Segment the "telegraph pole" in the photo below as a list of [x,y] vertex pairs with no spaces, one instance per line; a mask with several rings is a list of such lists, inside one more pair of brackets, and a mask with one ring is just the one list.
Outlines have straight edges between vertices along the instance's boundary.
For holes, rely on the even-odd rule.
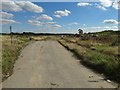
[[12,42],[12,26],[10,26],[10,32],[11,44]]

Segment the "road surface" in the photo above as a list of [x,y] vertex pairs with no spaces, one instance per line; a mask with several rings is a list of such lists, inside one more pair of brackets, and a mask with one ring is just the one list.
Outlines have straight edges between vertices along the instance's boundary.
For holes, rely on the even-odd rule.
[[68,51],[56,41],[38,41],[29,45],[25,48],[24,48],[14,66],[14,70],[13,75],[3,82],[3,88],[114,88],[115,86],[108,82],[104,80],[104,79],[102,76],[95,73],[88,69],[84,66],[79,63],[79,60],[76,59],[72,53]]

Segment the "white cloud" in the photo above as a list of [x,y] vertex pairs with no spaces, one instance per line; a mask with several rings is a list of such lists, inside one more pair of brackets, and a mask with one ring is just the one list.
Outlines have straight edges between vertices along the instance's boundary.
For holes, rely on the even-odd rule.
[[61,28],[63,26],[56,24],[53,26],[56,28]]
[[15,3],[19,6],[24,10],[31,11],[32,12],[39,13],[43,12],[43,8],[35,4],[28,1],[16,1]]
[[83,26],[86,26],[86,24],[83,24]]
[[0,22],[0,24],[8,24],[17,23],[19,22],[13,21],[15,20],[5,19],[1,19]]
[[14,16],[13,14],[1,11],[0,14],[1,15],[0,24],[7,24],[18,23],[20,23],[14,20],[10,19],[11,18]]
[[107,10],[104,6],[98,5],[95,7],[105,11]]
[[106,11],[107,11],[107,8],[112,6],[112,3],[114,3],[110,0],[99,0],[100,2],[100,4],[95,4],[96,8]]
[[59,15],[54,15],[55,17],[60,18],[62,17]]
[[118,26],[113,26],[111,27],[118,30]]
[[81,6],[91,6],[91,4],[89,3],[79,3],[76,5],[80,7]]
[[113,6],[112,5],[112,1],[110,0],[99,0],[102,6],[107,7]]
[[120,2],[116,1],[115,1],[112,6],[112,7],[116,9],[120,9]]
[[104,28],[103,26],[103,30],[118,30],[118,26],[105,26]]
[[38,20],[28,20],[28,23],[34,26],[44,26],[42,27],[49,26],[56,26],[56,22],[42,22]]
[[67,25],[79,25],[79,23],[75,22],[71,23]]
[[57,22],[47,22],[44,24],[55,24]]
[[53,20],[53,18],[45,14],[43,14],[35,19],[39,20]]
[[114,30],[118,29],[118,26],[105,26],[101,27],[103,30],[106,29],[110,30]]
[[4,11],[15,11],[16,12],[24,10],[33,12],[38,13],[39,13],[43,12],[43,8],[31,2],[27,1],[11,1],[9,2],[2,2],[2,8],[0,8]]
[[8,2],[12,0],[10,0],[1,0],[1,2]]
[[54,32],[62,27],[61,25],[57,24],[51,25],[47,24],[45,25],[40,28],[39,27],[39,31],[46,32],[52,32],[53,31]]
[[22,11],[22,8],[20,6],[16,5],[17,4],[13,1],[9,1],[11,2],[2,2],[1,10],[6,11],[13,11],[17,12],[18,11]]
[[42,24],[42,22],[35,20],[28,20],[28,23],[35,26],[41,26]]
[[110,27],[108,26],[106,26],[102,28],[106,29],[110,29]]
[[0,12],[0,16],[1,14],[3,19],[8,19],[13,17],[14,15],[10,13],[4,12]]
[[89,27],[92,29],[101,29],[101,27],[96,27],[98,26],[94,27]]
[[118,30],[118,26],[97,26],[93,27],[86,27],[82,29],[86,32],[97,32],[105,30],[114,30],[114,31]]
[[103,23],[110,24],[118,24],[118,21],[113,19],[108,19],[110,20],[104,20]]
[[51,31],[55,31],[61,28],[62,28],[62,26],[58,24],[53,24],[55,25],[46,25],[44,28],[47,30]]
[[59,18],[63,16],[67,16],[72,13],[68,10],[66,9],[63,11],[57,11],[53,12],[56,14],[54,16]]
[[61,28],[62,26],[58,24],[51,24],[53,25],[49,24],[45,24],[44,22],[45,26],[44,24],[41,28],[38,29],[41,31],[45,31],[47,32],[50,31],[48,32],[55,31]]

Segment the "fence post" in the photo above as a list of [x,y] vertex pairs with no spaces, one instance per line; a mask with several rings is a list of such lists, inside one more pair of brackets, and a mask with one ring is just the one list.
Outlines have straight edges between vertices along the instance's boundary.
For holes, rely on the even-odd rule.
[[12,26],[10,26],[10,32],[11,44],[12,42]]

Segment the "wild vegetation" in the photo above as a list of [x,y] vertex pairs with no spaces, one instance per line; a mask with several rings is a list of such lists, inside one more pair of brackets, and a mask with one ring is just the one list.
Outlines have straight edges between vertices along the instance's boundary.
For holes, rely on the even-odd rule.
[[1,60],[2,64],[2,80],[3,80],[12,74],[12,71],[15,61],[19,55],[22,48],[26,45],[27,45],[27,43],[29,40],[30,39],[26,36],[20,36],[14,35],[12,38],[12,42],[11,44],[11,40],[9,35],[3,35],[2,38],[2,42],[1,40],[2,46],[2,62]]
[[84,34],[80,34],[80,36],[75,37],[68,36],[64,37],[60,40],[59,41],[64,47],[73,52],[78,56],[77,57],[81,59],[80,62],[85,65],[89,67],[94,69],[99,72],[102,73],[107,76],[107,78],[111,79],[112,80],[116,80],[114,81],[120,82],[120,63],[119,56],[120,58],[119,49],[120,42],[118,38],[119,36],[118,37],[119,30],[118,32],[110,31],[102,31],[104,32],[94,33]]

